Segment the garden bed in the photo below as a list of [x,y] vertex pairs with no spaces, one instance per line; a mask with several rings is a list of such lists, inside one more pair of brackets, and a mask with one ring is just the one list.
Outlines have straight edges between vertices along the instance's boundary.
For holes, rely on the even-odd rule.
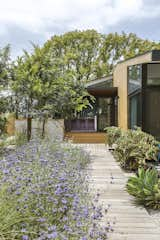
[[130,176],[126,186],[126,190],[135,197],[135,202],[142,205],[147,209],[160,209],[160,185],[159,170],[158,172],[160,161],[159,163],[160,157],[160,151],[159,147],[160,145],[158,141],[152,136],[142,131],[138,128],[134,130],[129,130],[125,131],[115,127],[110,127],[112,128],[107,128],[108,141],[109,147],[115,146],[112,151],[115,158],[123,169],[128,172],[133,172],[137,174],[133,176]]
[[159,147],[159,143],[153,136],[142,131],[138,128],[134,130],[129,130],[125,131],[117,127],[108,127],[110,128],[106,128],[107,133],[107,137],[109,148],[112,152],[115,158],[119,163],[122,168],[126,171],[137,171],[139,167],[142,167],[146,169],[149,168],[153,167],[159,164],[158,157],[159,151],[160,151]]
[[57,143],[50,143],[46,141],[34,141],[17,148],[13,153],[5,155],[0,161],[0,239],[8,240],[21,239],[26,240],[35,239],[40,240],[55,239],[60,240],[67,239],[72,240],[80,239],[84,240],[93,239],[107,239],[107,227],[105,230],[97,224],[102,217],[101,208],[95,206],[88,189],[88,184],[86,180],[86,174],[84,170],[89,162],[89,157],[83,152],[75,148],[72,148],[68,145],[61,145]]

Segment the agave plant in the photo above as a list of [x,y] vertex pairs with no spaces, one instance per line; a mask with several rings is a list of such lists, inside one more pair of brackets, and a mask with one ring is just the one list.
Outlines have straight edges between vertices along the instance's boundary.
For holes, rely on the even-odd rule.
[[148,169],[146,170],[142,168],[140,168],[139,167],[137,176],[134,176],[130,177],[127,183],[127,189],[128,193],[136,197],[136,202],[150,208],[156,209],[160,209],[160,181],[158,178],[158,173],[156,169]]

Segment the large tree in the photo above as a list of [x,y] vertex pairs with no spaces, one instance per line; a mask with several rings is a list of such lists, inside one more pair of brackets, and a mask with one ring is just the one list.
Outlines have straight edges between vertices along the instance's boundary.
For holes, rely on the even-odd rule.
[[128,58],[133,57],[136,55],[141,54],[147,51],[154,49],[160,49],[160,43],[158,42],[151,41],[144,39],[139,38],[136,34],[131,33],[127,34],[123,32],[122,33],[122,34],[115,33],[111,33],[107,35],[104,36],[104,41],[100,51],[102,60],[103,63],[107,62],[109,63],[108,65],[110,69],[108,71],[112,73],[113,69],[113,68],[117,63],[118,61],[127,59]]
[[58,59],[57,65],[61,70],[62,74],[68,71],[72,71],[77,81],[87,81],[95,78],[99,76],[103,75],[103,69],[101,66],[99,56],[100,50],[103,44],[103,35],[99,34],[94,30],[88,30],[86,31],[77,31],[69,32],[63,35],[57,36],[53,36],[44,46],[46,49],[46,51],[49,51],[52,59]]
[[53,36],[50,40],[48,40],[44,46],[47,52],[49,52],[52,59],[56,59],[58,68],[61,69],[62,73],[73,70],[72,71],[77,81],[87,81],[92,80],[96,78],[105,76],[112,73],[114,65],[120,60],[124,60],[128,58],[152,49],[160,49],[160,44],[156,42],[143,39],[139,38],[136,34],[131,33],[127,34],[123,32],[120,34],[117,33],[103,34],[98,33],[94,30],[87,30],[85,31],[75,31],[66,33],[62,35],[57,36]]

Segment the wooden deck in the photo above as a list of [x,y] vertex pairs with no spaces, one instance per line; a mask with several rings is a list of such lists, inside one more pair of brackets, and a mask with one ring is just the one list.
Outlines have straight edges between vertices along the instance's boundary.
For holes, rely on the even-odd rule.
[[66,132],[65,135],[65,139],[68,139],[73,141],[73,143],[105,143],[106,141],[106,133],[98,132],[89,132],[91,133],[85,132]]
[[160,226],[154,218],[149,215],[145,208],[141,206],[136,206],[134,202],[134,198],[127,193],[125,185],[126,185],[127,178],[133,174],[123,172],[107,148],[104,144],[80,144],[77,146],[90,153],[91,162],[89,165],[87,170],[90,177],[89,180],[91,190],[94,196],[98,191],[99,195],[99,204],[103,206],[105,210],[108,209],[107,213],[104,213],[101,221],[104,226],[108,226],[107,225],[108,220],[112,226],[114,231],[110,233],[107,239],[112,240],[160,240]]

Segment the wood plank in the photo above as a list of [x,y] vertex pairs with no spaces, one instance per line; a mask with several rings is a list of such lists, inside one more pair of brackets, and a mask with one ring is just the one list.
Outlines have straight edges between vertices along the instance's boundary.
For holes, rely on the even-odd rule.
[[[99,204],[103,206],[104,210],[106,207],[107,211],[103,211],[103,217],[100,222],[104,227],[109,221],[113,229],[113,232],[108,234],[108,239],[113,240],[160,240],[160,228],[153,218],[148,213],[144,207],[140,206],[136,206],[133,200],[134,198],[127,193],[125,186],[127,180],[126,173],[123,172],[117,164],[117,167],[115,168],[116,161],[115,160],[104,144],[81,144],[77,145],[89,153],[92,160],[91,164],[88,167],[88,171],[90,178],[90,188],[94,196],[98,191],[99,195]],[[112,178],[112,184],[110,183]],[[113,184],[114,181],[117,184]],[[113,164],[113,167],[110,166]]]
[[65,139],[68,139],[73,141],[73,143],[105,143],[106,141],[106,133],[94,132],[89,133],[83,132],[66,132],[65,135]]

